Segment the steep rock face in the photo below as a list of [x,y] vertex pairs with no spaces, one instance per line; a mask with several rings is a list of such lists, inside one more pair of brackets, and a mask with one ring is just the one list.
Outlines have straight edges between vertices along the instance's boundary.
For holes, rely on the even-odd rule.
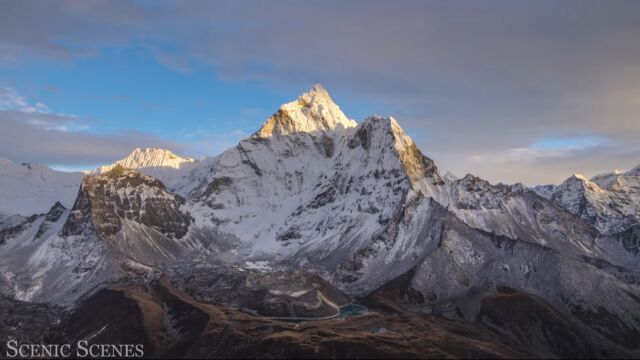
[[[354,136],[348,142],[348,147],[352,149],[359,146],[367,150],[371,147],[372,141],[381,141],[386,144],[390,144],[392,147],[403,171],[408,178],[413,187],[420,187],[425,185],[424,180],[429,179],[429,189],[433,186],[441,186],[445,183],[432,160],[422,154],[411,138],[407,136],[393,117],[386,118],[378,116],[373,116],[365,120],[361,126],[358,126]],[[373,138],[382,135],[389,137],[386,140]]]
[[46,215],[43,221],[39,227],[35,237],[38,238],[42,236],[55,224],[65,215],[67,214],[67,210],[60,202],[56,202]]
[[104,175],[88,176],[83,180],[77,200],[70,217],[63,231],[63,235],[79,235],[81,224],[86,224],[87,217],[91,216],[91,223],[101,237],[108,237],[114,235],[121,231],[124,221],[129,220],[150,227],[171,238],[181,238],[187,233],[190,220],[188,214],[183,213],[178,209],[184,200],[178,196],[168,193],[162,183],[158,180],[124,168],[118,165]]
[[83,236],[95,233],[99,238],[106,241],[123,255],[146,264],[161,263],[181,256],[191,244],[179,241],[187,234],[191,220],[190,215],[181,209],[184,199],[168,192],[160,181],[118,165],[107,173],[99,175],[88,176],[83,180],[78,197],[61,232],[61,236]]

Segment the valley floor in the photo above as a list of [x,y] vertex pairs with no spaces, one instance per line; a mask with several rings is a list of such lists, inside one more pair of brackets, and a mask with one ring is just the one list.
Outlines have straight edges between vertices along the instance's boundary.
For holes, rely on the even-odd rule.
[[[606,354],[588,354],[553,311],[536,299],[509,289],[483,302],[480,317],[490,321],[471,323],[455,317],[427,315],[409,311],[388,297],[384,288],[361,300],[367,307],[351,304],[341,305],[341,314],[354,310],[351,315],[313,321],[284,321],[258,316],[224,305],[201,302],[174,287],[166,275],[144,286],[108,286],[83,299],[70,313],[50,306],[4,300],[1,307],[3,321],[0,328],[3,338],[18,337],[25,341],[53,344],[74,343],[82,339],[90,339],[91,344],[143,344],[145,357],[210,358],[488,358],[571,357],[599,357]],[[540,326],[547,337],[536,349],[534,343],[540,339],[527,339],[507,336],[491,329],[488,323],[500,324],[500,330],[509,329],[516,334]]]

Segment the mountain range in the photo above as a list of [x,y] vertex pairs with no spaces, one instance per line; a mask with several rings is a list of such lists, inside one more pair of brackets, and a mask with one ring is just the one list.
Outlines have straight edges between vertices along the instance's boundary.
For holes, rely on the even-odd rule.
[[[576,174],[559,185],[535,186],[493,184],[470,174],[461,178],[441,174],[433,160],[424,155],[393,117],[370,116],[360,123],[346,117],[321,85],[315,86],[295,100],[280,107],[257,131],[218,156],[193,160],[160,148],[138,149],[116,163],[83,173],[62,173],[41,165],[0,160],[0,292],[2,296],[0,334],[26,341],[69,341],[87,337],[96,342],[144,343],[149,355],[194,357],[640,357],[640,168],[588,178]],[[354,316],[344,309],[356,306],[368,309]]]

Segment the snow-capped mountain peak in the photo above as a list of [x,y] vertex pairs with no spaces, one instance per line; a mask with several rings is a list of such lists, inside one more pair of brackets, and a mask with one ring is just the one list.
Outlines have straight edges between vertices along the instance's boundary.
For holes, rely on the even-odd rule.
[[0,212],[27,216],[48,211],[57,200],[68,207],[72,205],[78,190],[83,174],[79,172],[63,172],[52,169],[45,165],[27,162],[23,163],[14,163],[8,159],[0,157]]
[[563,182],[559,187],[561,189],[572,189],[572,192],[584,192],[585,189],[594,192],[603,192],[603,190],[595,183],[590,180],[585,176],[581,174],[576,173]]
[[193,162],[194,160],[190,158],[184,158],[179,156],[168,150],[155,147],[149,148],[136,148],[126,157],[110,165],[100,167],[96,172],[99,173],[103,173],[111,170],[115,165],[119,165],[125,168],[132,169],[137,169],[153,167],[167,167],[176,169],[180,168],[181,164]]
[[[421,188],[425,180],[429,178],[431,184],[436,183],[441,183],[442,179],[433,161],[424,155],[417,147],[415,143],[404,131],[393,117],[382,117],[377,114],[366,119],[363,125],[370,125],[371,128],[381,133],[388,132],[391,136],[396,155],[405,173],[408,177],[412,185]],[[427,190],[421,189],[426,194],[431,192]]]
[[357,123],[353,120],[348,119],[336,104],[332,100],[328,93],[320,84],[315,85],[307,92],[298,97],[295,101],[282,105],[277,112],[267,119],[262,126],[253,136],[261,139],[279,135],[279,136],[295,133],[324,133],[330,135],[344,129],[356,127]]

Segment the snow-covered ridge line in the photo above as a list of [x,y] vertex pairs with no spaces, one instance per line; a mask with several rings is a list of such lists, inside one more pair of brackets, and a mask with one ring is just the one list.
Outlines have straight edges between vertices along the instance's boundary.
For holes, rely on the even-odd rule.
[[5,158],[0,158],[0,213],[15,214],[26,216],[45,213],[58,201],[68,208],[73,204],[78,191],[79,186],[84,174],[80,172],[66,172],[58,171],[44,165],[33,163],[27,163],[17,164]]
[[640,222],[640,165],[632,169],[624,172],[618,170],[597,175],[589,179],[580,174],[575,174],[559,185],[536,186],[531,189],[542,197],[547,198],[588,222],[594,225],[602,234],[612,234],[621,232]]
[[181,157],[168,150],[155,147],[150,148],[136,148],[126,157],[110,165],[100,167],[93,172],[96,173],[102,173],[110,171],[116,164],[130,169],[136,169],[152,167],[167,167],[177,169],[179,169],[182,164],[194,162],[194,159]]

